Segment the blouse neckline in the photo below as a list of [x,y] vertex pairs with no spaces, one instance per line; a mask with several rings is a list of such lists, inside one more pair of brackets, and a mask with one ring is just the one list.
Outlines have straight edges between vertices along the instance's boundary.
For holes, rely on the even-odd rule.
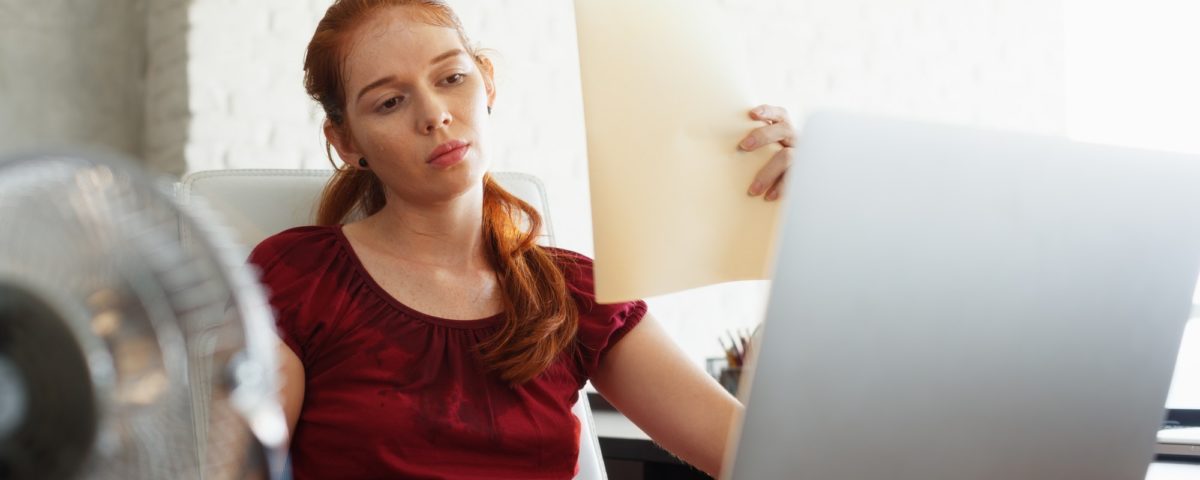
[[339,224],[332,227],[339,244],[345,251],[351,262],[354,270],[362,277],[365,282],[379,297],[399,310],[418,319],[432,324],[459,329],[477,329],[490,327],[502,324],[504,317],[504,312],[480,319],[465,320],[449,319],[424,313],[410,307],[401,302],[383,288],[368,272],[343,231],[343,225]]

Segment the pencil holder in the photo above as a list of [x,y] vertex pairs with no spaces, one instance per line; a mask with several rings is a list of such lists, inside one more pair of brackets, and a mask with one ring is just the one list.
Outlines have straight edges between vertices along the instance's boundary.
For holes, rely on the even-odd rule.
[[728,367],[722,369],[718,377],[718,382],[729,392],[736,397],[742,371],[742,367]]

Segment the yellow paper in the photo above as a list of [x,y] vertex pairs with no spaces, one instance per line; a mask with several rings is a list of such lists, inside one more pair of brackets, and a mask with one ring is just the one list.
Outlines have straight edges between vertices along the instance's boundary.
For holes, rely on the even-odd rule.
[[755,174],[781,147],[772,145],[750,153],[738,151],[737,144],[753,129],[765,125],[749,119],[748,111],[756,105],[750,93],[747,69],[728,21],[722,20],[712,0],[575,0],[575,5],[588,149],[591,198],[594,228],[596,297],[602,303],[625,301],[728,281],[767,278],[773,251],[778,205],[746,194]]

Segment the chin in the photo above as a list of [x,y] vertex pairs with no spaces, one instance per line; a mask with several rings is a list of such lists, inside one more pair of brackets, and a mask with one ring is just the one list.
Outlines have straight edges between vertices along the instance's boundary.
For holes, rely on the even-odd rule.
[[469,181],[475,184],[482,185],[483,177],[490,171],[490,164],[475,151],[476,155],[471,155],[458,167],[462,167]]
[[448,198],[456,198],[469,194],[476,189],[482,190],[484,176],[488,171],[487,166],[475,159],[470,159],[439,173],[442,179],[437,183],[442,183]]

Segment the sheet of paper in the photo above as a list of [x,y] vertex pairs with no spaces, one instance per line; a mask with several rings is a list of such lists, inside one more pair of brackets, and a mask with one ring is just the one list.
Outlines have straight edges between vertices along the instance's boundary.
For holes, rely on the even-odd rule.
[[726,281],[768,278],[780,202],[765,202],[746,193],[757,171],[782,147],[770,146],[748,153],[737,150],[738,141],[762,123],[748,119],[748,111],[760,102],[753,101],[741,47],[713,0],[575,0],[575,8],[587,137],[595,248],[595,280],[597,301],[604,303],[648,297]]

